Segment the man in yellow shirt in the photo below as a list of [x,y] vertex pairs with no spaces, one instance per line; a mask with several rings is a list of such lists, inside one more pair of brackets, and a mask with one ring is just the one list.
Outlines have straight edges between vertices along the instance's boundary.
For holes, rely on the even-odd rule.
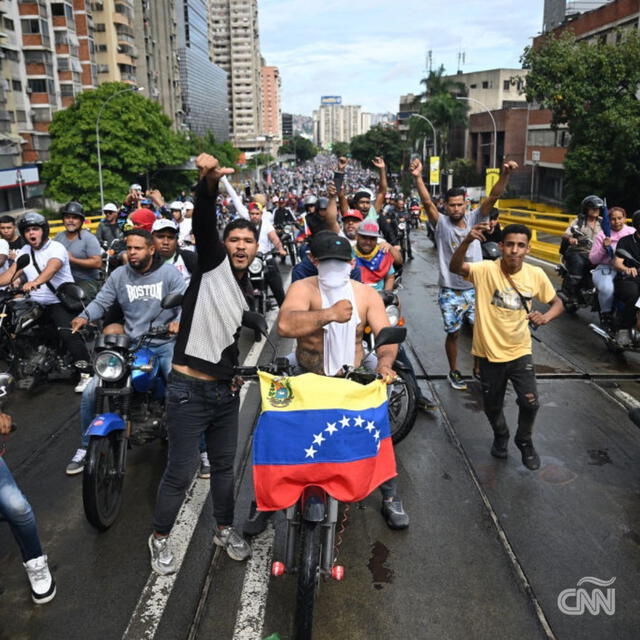
[[[563,306],[544,270],[523,261],[530,250],[531,231],[523,224],[510,224],[503,229],[503,240],[500,244],[502,256],[498,261],[465,262],[465,255],[470,244],[475,240],[483,241],[489,227],[488,223],[480,223],[473,228],[453,254],[449,269],[474,284],[476,292],[476,318],[473,337],[472,352],[479,360],[485,412],[494,431],[494,441],[490,452],[496,458],[506,458],[509,433],[503,411],[504,398],[508,381],[512,382],[519,406],[518,427],[514,441],[521,452],[523,464],[532,471],[540,468],[540,459],[532,443],[532,429],[539,406],[532,352],[530,326],[535,329],[562,314]],[[551,306],[546,312],[532,311],[532,301],[534,297]]]

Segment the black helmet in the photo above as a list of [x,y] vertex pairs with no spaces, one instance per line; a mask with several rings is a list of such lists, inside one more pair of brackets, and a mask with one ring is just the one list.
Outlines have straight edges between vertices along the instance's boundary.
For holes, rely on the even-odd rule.
[[590,195],[583,199],[581,206],[581,211],[582,215],[586,215],[588,209],[598,209],[603,208],[604,204],[603,200],[599,197],[595,195]]
[[499,246],[496,242],[488,241],[481,245],[482,252],[482,256],[484,260],[495,260],[501,256],[501,252]]
[[640,229],[640,210],[638,210],[633,213],[631,218],[632,222],[632,224],[636,229]]
[[67,215],[73,215],[82,218],[84,221],[85,217],[86,217],[82,206],[79,202],[71,201],[66,204],[61,208],[60,213],[62,216]]
[[18,222],[18,229],[20,234],[23,238],[28,227],[36,226],[42,228],[43,234],[41,246],[46,242],[49,236],[49,224],[46,218],[42,215],[36,212],[30,212],[23,215]]

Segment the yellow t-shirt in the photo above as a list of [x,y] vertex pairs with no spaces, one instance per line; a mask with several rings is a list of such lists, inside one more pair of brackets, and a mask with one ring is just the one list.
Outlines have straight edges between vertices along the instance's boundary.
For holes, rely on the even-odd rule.
[[[470,273],[467,279],[474,284],[476,292],[476,306],[472,348],[472,354],[485,358],[492,362],[508,362],[531,353],[531,335],[528,326],[527,314],[518,295],[509,282],[501,269],[501,260],[491,261],[486,260],[481,262],[469,263]],[[533,296],[545,303],[550,303],[556,295],[555,291],[549,279],[541,268],[524,263],[521,270],[510,276],[517,288],[527,301],[530,310]]]

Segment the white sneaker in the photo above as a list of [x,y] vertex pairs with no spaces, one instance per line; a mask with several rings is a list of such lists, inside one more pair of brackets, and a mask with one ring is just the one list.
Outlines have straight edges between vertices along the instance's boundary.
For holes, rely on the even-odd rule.
[[30,560],[23,564],[25,568],[30,582],[33,602],[37,604],[43,604],[51,601],[56,596],[56,587],[55,582],[49,570],[46,555],[41,556]]
[[83,471],[87,450],[83,448],[79,448],[74,455],[68,465],[66,469],[66,475],[75,475],[80,473]]
[[209,479],[211,475],[211,469],[209,460],[207,452],[200,452],[200,466],[198,474],[198,478]]
[[151,566],[153,571],[161,575],[168,575],[176,572],[175,560],[168,537],[158,538],[152,533],[148,540],[148,544],[151,555]]
[[88,373],[81,373],[79,381],[74,390],[77,393],[82,393],[90,382],[92,376]]

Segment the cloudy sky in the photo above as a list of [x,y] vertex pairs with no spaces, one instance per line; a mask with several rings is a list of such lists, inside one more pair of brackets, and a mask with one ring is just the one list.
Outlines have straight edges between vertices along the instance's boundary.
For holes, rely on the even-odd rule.
[[458,51],[465,51],[466,59],[463,71],[499,68],[519,68],[520,54],[542,27],[543,0],[401,0],[397,2],[385,0],[259,0],[261,50],[267,64],[279,66],[282,78],[282,111],[308,115],[318,106],[321,95],[341,95],[345,104],[361,104],[363,110],[378,113],[397,110],[399,95],[418,91],[420,79],[425,76],[427,50],[432,49],[434,69],[442,63],[448,73],[456,73]]

